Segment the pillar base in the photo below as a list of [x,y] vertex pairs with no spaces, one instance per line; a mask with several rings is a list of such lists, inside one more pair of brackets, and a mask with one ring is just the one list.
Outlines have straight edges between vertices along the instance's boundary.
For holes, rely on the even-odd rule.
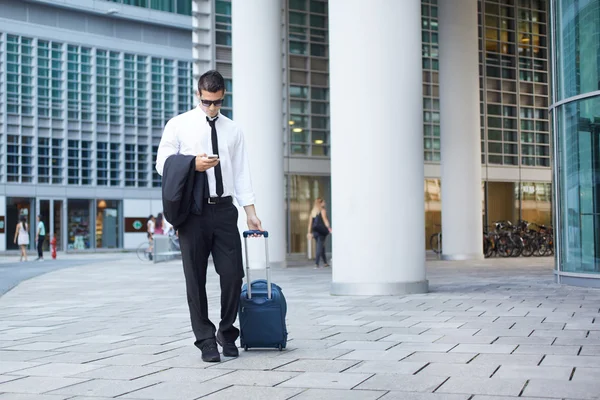
[[370,283],[359,283],[337,282],[332,282],[331,289],[331,295],[351,295],[366,296],[389,295],[401,295],[427,293],[428,291],[428,280],[413,282],[392,282]]
[[479,254],[475,253],[477,254],[442,254],[441,258],[442,260],[453,261],[475,260],[482,260],[485,258],[483,254]]

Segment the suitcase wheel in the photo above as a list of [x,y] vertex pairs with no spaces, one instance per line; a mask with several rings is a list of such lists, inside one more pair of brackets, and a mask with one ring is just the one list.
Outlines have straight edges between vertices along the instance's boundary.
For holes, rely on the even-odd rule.
[[248,350],[248,346],[246,344],[244,347],[244,351],[247,351]]
[[278,347],[279,351],[282,351],[282,346],[281,343]]

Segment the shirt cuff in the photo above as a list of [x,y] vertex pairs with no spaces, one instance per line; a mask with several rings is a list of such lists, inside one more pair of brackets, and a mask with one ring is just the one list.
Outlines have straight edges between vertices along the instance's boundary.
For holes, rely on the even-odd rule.
[[236,195],[236,199],[239,205],[242,207],[255,204],[255,197],[253,193],[248,193],[246,194]]

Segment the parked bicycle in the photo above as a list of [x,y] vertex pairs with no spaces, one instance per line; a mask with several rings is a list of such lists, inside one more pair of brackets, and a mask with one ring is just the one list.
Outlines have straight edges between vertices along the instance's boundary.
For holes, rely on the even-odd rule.
[[[553,230],[554,228],[522,220],[519,220],[516,226],[509,221],[497,221],[490,227],[484,227],[483,238],[483,252],[486,259],[495,255],[501,257],[517,257],[522,256],[527,257],[534,256],[538,257],[545,256],[550,256],[554,254]],[[432,250],[438,255],[442,250],[442,236],[441,231],[430,235],[429,242]]]
[[[139,245],[136,251],[138,258],[143,261],[153,261],[154,257],[153,250],[152,246],[148,240],[146,240]],[[169,241],[169,252],[180,252],[179,236],[173,234],[168,235]]]

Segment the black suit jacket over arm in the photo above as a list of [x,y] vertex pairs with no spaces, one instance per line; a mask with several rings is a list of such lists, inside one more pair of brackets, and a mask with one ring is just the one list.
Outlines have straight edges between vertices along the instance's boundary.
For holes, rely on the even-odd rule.
[[[185,222],[192,209],[192,204],[194,200],[194,190],[203,198],[204,190],[206,182],[206,172],[195,172],[195,156],[177,154],[168,157],[163,168],[162,185],[162,192],[163,212],[165,217],[173,226],[176,229]],[[200,188],[194,188],[195,182]],[[196,174],[201,175],[196,178]]]

